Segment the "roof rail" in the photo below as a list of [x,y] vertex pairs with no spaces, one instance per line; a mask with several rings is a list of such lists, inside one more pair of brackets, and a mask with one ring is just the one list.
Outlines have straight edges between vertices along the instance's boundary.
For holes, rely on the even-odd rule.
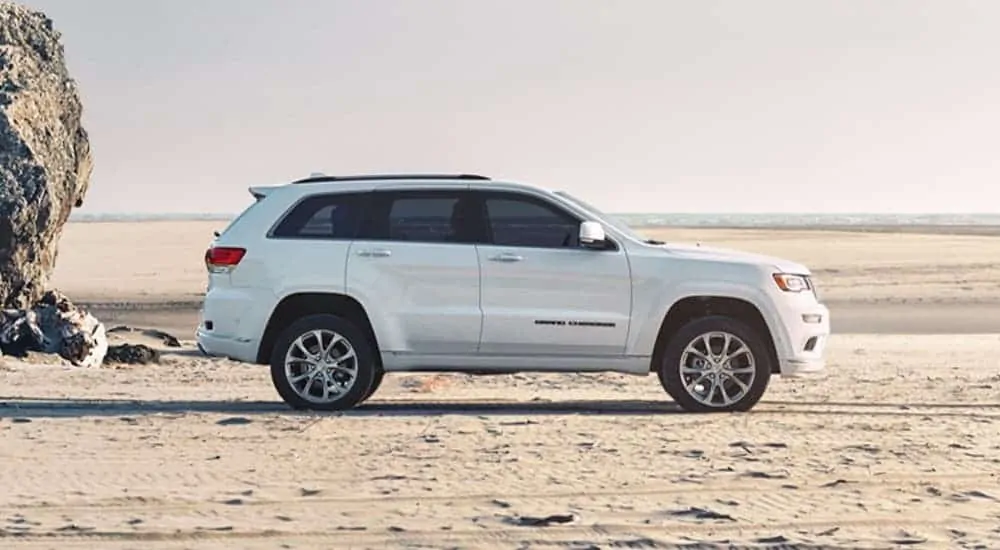
[[474,180],[487,181],[491,179],[485,176],[474,174],[371,174],[367,175],[352,175],[342,176],[312,175],[309,177],[291,182],[295,184],[342,181],[388,180]]

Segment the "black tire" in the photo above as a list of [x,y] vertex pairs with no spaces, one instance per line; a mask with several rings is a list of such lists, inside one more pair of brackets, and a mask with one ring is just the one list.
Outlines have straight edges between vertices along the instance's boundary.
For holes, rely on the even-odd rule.
[[[292,408],[300,410],[336,411],[350,409],[364,400],[373,384],[378,369],[373,351],[373,347],[363,331],[350,321],[334,315],[323,314],[305,316],[293,323],[281,333],[276,342],[270,362],[272,383],[280,396]],[[356,358],[355,380],[352,386],[337,399],[329,401],[314,401],[306,399],[297,392],[286,374],[285,359],[290,348],[299,337],[318,330],[333,332],[343,337],[354,351]]]
[[377,369],[370,387],[362,400],[363,403],[368,400],[379,388],[385,376],[385,372],[381,369]]
[[[682,409],[691,412],[745,412],[751,410],[762,397],[769,383],[771,371],[771,362],[767,347],[759,334],[742,321],[724,316],[708,316],[691,321],[676,332],[667,343],[658,370],[660,382],[666,391]],[[706,403],[695,398],[686,388],[681,371],[681,363],[686,347],[698,338],[715,332],[728,334],[736,337],[744,342],[754,363],[751,370],[745,355],[740,354],[741,368],[754,376],[748,385],[745,377],[740,380],[749,388],[732,404],[713,403],[725,388],[740,389],[731,375],[724,375],[723,383],[728,383],[721,391],[714,383],[710,388]],[[720,338],[712,339],[713,344]],[[695,387],[705,387],[701,384]]]

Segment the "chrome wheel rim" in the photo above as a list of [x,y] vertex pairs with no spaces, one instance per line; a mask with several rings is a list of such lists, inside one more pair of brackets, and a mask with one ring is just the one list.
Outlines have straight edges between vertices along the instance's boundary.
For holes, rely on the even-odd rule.
[[683,385],[688,394],[702,405],[717,408],[727,407],[739,402],[748,394],[756,376],[756,367],[754,355],[747,344],[738,336],[722,331],[713,331],[697,336],[685,348],[681,356],[679,368]]
[[346,338],[332,330],[318,329],[301,335],[290,345],[285,358],[285,376],[291,387],[301,398],[313,403],[330,403],[338,400],[354,387],[357,379],[358,359],[354,348]]

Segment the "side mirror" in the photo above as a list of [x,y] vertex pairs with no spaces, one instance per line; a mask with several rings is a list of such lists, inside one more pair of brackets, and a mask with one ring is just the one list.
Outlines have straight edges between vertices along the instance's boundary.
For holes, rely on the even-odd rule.
[[606,243],[606,236],[603,227],[599,222],[593,221],[585,221],[581,223],[579,233],[579,241],[582,246],[589,248],[596,248],[601,249],[605,247]]

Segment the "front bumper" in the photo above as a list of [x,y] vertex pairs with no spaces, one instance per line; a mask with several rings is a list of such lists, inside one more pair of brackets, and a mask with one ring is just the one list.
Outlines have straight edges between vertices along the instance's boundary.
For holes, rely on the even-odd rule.
[[812,360],[799,360],[789,359],[781,362],[781,369],[780,376],[792,378],[816,374],[825,371],[826,363],[824,359]]
[[824,355],[830,332],[830,321],[828,308],[821,304],[812,304],[807,306],[793,309],[783,312],[785,333],[782,344],[778,348],[780,375],[789,377],[823,372],[826,367]]

